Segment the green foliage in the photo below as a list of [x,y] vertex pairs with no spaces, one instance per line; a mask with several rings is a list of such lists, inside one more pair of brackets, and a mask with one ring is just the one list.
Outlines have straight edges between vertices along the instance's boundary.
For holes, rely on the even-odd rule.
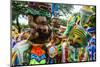
[[62,13],[66,16],[68,15],[66,14],[71,14],[72,12],[70,11],[74,8],[73,5],[67,4],[59,4],[59,8],[61,12],[62,10]]
[[21,28],[22,29],[29,28],[29,25],[22,24],[21,26],[20,24]]
[[93,6],[92,10],[96,13],[96,6]]
[[24,13],[26,9],[27,2],[16,1],[12,1],[12,8],[11,6],[12,10],[12,20],[16,20],[14,19],[17,18],[20,14],[24,14]]
[[64,19],[60,19],[60,24],[64,26],[66,26],[67,22],[68,21]]
[[51,13],[47,10],[43,9],[36,8],[38,9],[35,8],[35,9],[28,7],[25,12],[26,14],[30,14],[34,16],[34,15],[41,16],[45,16],[50,18],[51,17]]
[[20,24],[19,23],[18,18],[20,14],[24,14],[24,13],[26,9],[27,2],[16,1],[12,1],[11,10],[12,8],[12,21],[16,20],[16,24],[18,28],[18,32],[22,31],[21,30]]

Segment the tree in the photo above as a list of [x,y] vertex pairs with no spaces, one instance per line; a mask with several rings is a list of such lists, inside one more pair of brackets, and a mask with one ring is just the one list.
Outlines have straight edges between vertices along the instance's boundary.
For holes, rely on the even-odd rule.
[[20,24],[19,23],[18,18],[20,14],[24,15],[25,9],[26,11],[27,2],[16,1],[12,1],[11,10],[12,8],[12,21],[16,20],[16,24],[18,27],[18,32],[22,31],[21,30]]
[[66,14],[71,14],[73,12],[71,12],[74,7],[73,5],[69,4],[59,4],[59,8],[62,13],[66,16],[68,15]]

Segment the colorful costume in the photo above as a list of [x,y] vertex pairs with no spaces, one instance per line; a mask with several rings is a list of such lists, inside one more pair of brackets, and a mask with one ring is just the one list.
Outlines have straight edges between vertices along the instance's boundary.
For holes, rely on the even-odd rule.
[[[73,61],[80,61],[78,56],[79,56],[79,50],[81,48],[85,49],[85,48],[88,44],[87,44],[88,41],[86,36],[86,33],[84,29],[80,29],[80,28],[73,28],[69,34],[69,42],[70,42],[70,46],[72,46],[72,48],[69,49],[72,50],[72,52],[70,52],[72,56],[71,57],[70,59],[71,59],[71,62],[73,62]],[[73,50],[72,49],[73,49]]]
[[[22,65],[24,63],[24,57],[23,56],[25,51],[30,48],[29,47],[30,47],[30,44],[27,42],[27,40],[23,40],[23,41],[19,42],[12,48],[12,59],[13,61],[12,61],[12,64],[15,64],[15,65]],[[17,63],[16,61],[18,61]],[[16,62],[16,63],[15,62]]]
[[31,66],[33,64],[46,64],[46,54],[44,50],[39,47],[34,47],[34,45],[31,51],[31,58],[30,62]]
[[[96,61],[96,38],[94,34],[89,41],[88,51],[89,51],[90,60],[94,61],[95,59]],[[94,27],[90,28],[87,30],[87,31],[92,34],[96,32],[96,28]]]
[[48,58],[47,59],[49,64],[53,64],[56,63],[56,59],[57,51],[57,47],[56,46],[52,46],[48,48]]

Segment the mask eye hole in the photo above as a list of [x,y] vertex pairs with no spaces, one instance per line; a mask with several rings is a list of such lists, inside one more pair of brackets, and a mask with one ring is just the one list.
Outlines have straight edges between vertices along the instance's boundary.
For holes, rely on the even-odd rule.
[[12,29],[12,31],[15,31],[15,29]]
[[79,37],[76,39],[81,40],[81,38]]
[[75,36],[76,35],[73,35],[73,39]]
[[74,41],[70,39],[69,38],[69,42],[73,43],[72,42]]
[[84,26],[85,29],[89,27],[85,26]]

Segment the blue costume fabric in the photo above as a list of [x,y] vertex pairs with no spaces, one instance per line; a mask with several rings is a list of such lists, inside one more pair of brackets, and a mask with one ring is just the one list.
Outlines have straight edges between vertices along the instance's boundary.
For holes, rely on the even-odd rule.
[[41,56],[39,56],[35,54],[31,54],[31,59],[35,59],[39,62],[44,59],[46,59],[46,55],[44,54]]

